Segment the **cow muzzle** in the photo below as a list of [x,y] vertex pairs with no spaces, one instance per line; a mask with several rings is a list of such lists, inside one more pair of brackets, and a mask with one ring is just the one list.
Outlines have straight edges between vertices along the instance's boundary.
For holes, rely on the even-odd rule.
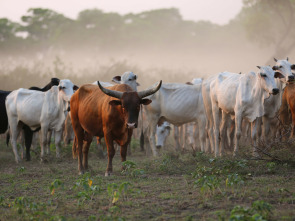
[[274,88],[272,91],[272,94],[275,95],[279,93],[279,89],[278,88]]
[[288,76],[288,82],[294,81],[295,77],[294,79],[294,76],[290,75],[292,76]]
[[127,123],[127,128],[129,129],[133,129],[137,128],[137,124],[135,123]]
[[157,150],[158,149],[161,149],[162,147],[162,145],[156,145]]

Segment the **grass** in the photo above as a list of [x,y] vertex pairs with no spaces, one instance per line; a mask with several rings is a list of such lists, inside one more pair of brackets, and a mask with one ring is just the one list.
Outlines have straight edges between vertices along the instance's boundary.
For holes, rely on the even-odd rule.
[[[44,164],[40,163],[39,155],[32,153],[32,161],[15,164],[11,147],[6,147],[3,140],[0,140],[0,220],[254,220],[295,220],[295,171],[292,163],[282,163],[253,160],[237,159],[228,156],[214,159],[213,156],[197,152],[194,156],[189,152],[181,153],[166,150],[162,152],[162,156],[155,158],[147,156],[134,145],[132,155],[127,157],[128,161],[125,165],[125,169],[122,173],[119,153],[118,150],[113,161],[114,174],[110,177],[103,177],[107,164],[107,159],[99,159],[97,148],[93,145],[90,149],[89,160],[90,172],[79,177],[77,167],[77,161],[72,159],[70,146],[63,147],[61,159],[56,159],[54,149]],[[283,150],[294,154],[293,147]]]

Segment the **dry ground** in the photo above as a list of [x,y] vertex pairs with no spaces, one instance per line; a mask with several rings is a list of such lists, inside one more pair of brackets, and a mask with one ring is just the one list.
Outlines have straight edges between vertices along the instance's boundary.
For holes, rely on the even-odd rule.
[[295,147],[283,150],[276,154],[289,159],[283,162],[274,162],[241,158],[224,157],[215,159],[211,156],[200,153],[176,153],[171,150],[162,152],[162,156],[157,158],[150,157],[139,151],[138,145],[135,141],[132,155],[127,157],[129,161],[126,165],[127,169],[122,174],[119,152],[117,152],[114,161],[114,174],[110,177],[103,177],[108,160],[98,158],[98,152],[95,147],[91,146],[89,163],[90,167],[89,173],[79,177],[77,169],[77,160],[73,160],[71,154],[71,145],[62,149],[62,159],[56,159],[53,146],[51,154],[44,163],[40,163],[39,154],[32,153],[32,162],[23,161],[19,164],[15,163],[11,147],[7,147],[1,139],[0,144],[0,220],[161,220],[295,220],[295,175],[293,159]]

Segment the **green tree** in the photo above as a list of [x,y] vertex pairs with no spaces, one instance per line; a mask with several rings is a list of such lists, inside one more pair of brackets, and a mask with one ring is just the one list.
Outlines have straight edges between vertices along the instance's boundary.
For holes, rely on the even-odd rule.
[[244,0],[244,6],[238,18],[242,23],[246,29],[248,38],[259,43],[263,46],[274,46],[274,53],[267,62],[267,64],[272,61],[273,57],[283,58],[287,57],[290,52],[295,49],[295,31],[294,27],[295,21],[295,0]]
[[21,17],[22,22],[25,24],[22,28],[22,30],[28,32],[28,39],[35,41],[40,42],[46,43],[46,45],[51,45],[55,43],[60,37],[63,33],[67,31],[67,29],[72,22],[71,20],[56,12],[49,9],[37,8],[30,8],[27,15]]

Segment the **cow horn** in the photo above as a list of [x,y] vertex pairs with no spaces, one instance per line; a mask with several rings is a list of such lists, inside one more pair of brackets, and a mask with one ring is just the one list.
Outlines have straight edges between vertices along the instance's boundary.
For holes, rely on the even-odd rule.
[[288,62],[288,57],[286,59]]
[[162,80],[161,80],[156,87],[142,91],[138,92],[138,96],[141,98],[143,98],[155,93],[160,89],[162,82]]
[[102,92],[112,97],[114,97],[120,99],[122,98],[123,92],[117,91],[112,90],[104,88],[100,83],[98,80],[97,83]]
[[277,62],[277,60],[278,59],[274,58],[274,61]]

